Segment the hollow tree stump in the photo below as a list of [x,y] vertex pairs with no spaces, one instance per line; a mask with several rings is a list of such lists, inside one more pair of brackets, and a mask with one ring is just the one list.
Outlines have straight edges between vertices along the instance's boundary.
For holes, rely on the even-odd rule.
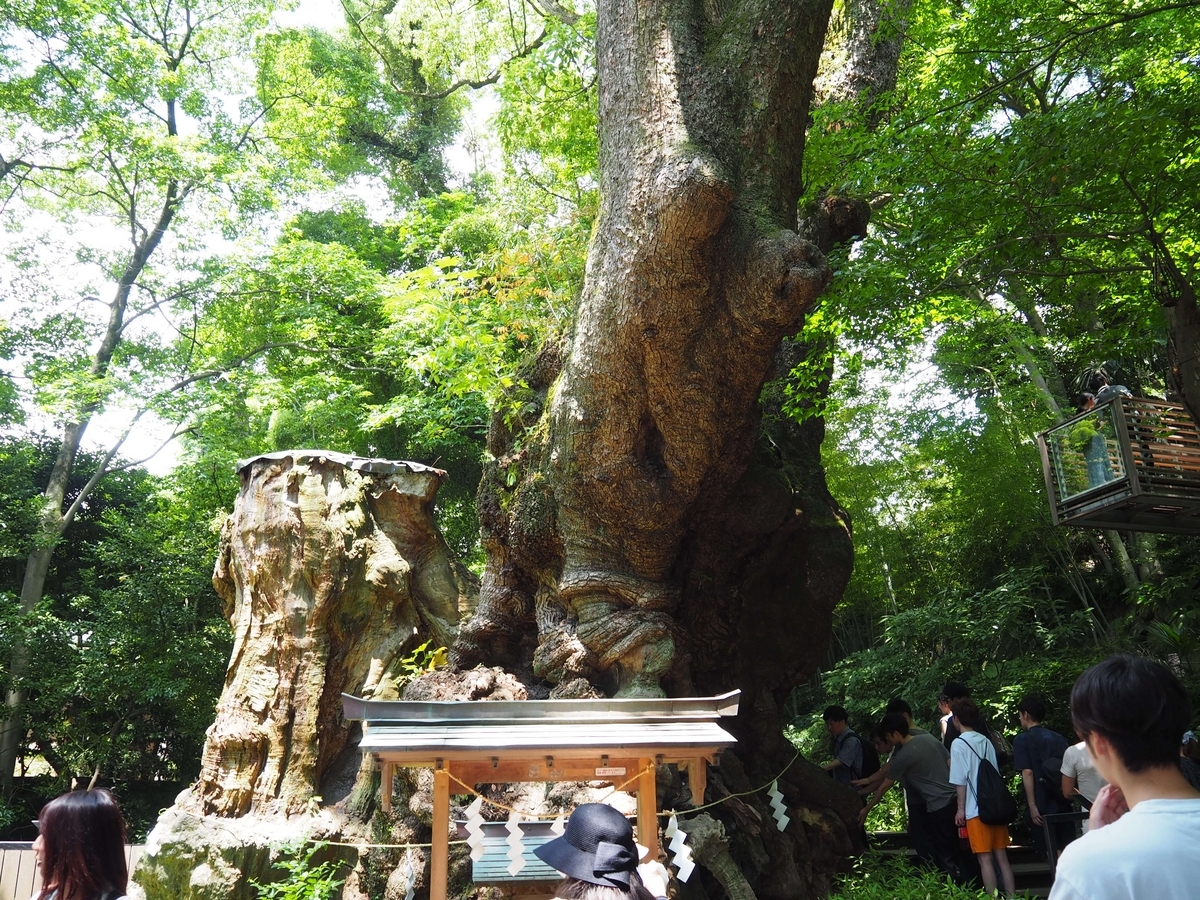
[[[240,464],[241,491],[224,526],[213,581],[234,631],[234,645],[214,724],[209,728],[198,781],[160,820],[137,873],[147,898],[249,897],[236,869],[247,869],[243,838],[236,867],[221,862],[232,850],[224,839],[197,848],[204,821],[223,831],[222,821],[250,817],[262,820],[263,849],[288,821],[331,833],[339,831],[342,815],[321,816],[314,798],[344,799],[347,764],[359,764],[350,746],[351,730],[341,721],[341,693],[384,699],[397,697],[395,666],[416,646],[428,639],[433,647],[452,644],[461,618],[469,615],[478,593],[474,578],[455,560],[434,521],[433,499],[446,473],[419,464],[360,458],[319,450],[296,450],[256,457]],[[190,887],[169,874],[189,868],[176,863],[186,853],[191,869],[227,872]],[[326,791],[335,774],[342,786]]]

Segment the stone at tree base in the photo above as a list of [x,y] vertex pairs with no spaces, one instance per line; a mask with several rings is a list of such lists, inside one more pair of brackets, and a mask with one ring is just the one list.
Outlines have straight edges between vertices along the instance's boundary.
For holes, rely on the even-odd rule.
[[[394,700],[403,657],[426,640],[434,647],[452,643],[460,620],[475,604],[475,580],[455,561],[433,519],[433,499],[445,473],[419,464],[357,458],[320,450],[297,450],[255,458],[240,464],[241,490],[224,528],[213,580],[234,630],[234,646],[223,693],[205,744],[199,780],[160,819],[135,874],[137,896],[153,900],[249,900],[254,894],[246,880],[266,875],[269,843],[311,834],[328,839],[344,835],[351,843],[368,837],[367,823],[349,821],[344,812],[358,776],[376,784],[378,775],[361,763],[341,714],[341,693]],[[336,809],[318,809],[322,798]]]
[[[147,840],[144,853],[137,864],[135,881],[130,883],[128,893],[131,900],[172,897],[178,900],[231,900],[235,898],[253,898],[256,892],[248,885],[253,880],[265,882],[278,879],[279,873],[271,870],[279,855],[272,847],[304,838],[336,839],[344,824],[331,810],[289,817],[251,814],[234,820],[198,815],[187,808],[196,806],[189,790],[180,795],[175,805],[163,813]],[[353,860],[355,853],[347,848],[345,858]]]

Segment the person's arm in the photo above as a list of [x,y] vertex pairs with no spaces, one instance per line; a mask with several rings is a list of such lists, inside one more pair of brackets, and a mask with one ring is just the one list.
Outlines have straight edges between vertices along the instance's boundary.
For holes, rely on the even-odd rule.
[[965,785],[956,785],[957,797],[957,812],[955,818],[956,825],[960,827],[966,825],[966,813],[965,815],[967,786]]
[[836,758],[831,761],[823,765],[822,768],[827,772],[831,772],[835,769],[843,765],[841,760]]
[[857,788],[870,790],[876,786],[879,782],[888,777],[890,763],[886,762],[873,774],[861,779],[854,780],[850,783]]
[[1032,821],[1038,826],[1044,825],[1044,820],[1037,806],[1035,795],[1035,781],[1032,769],[1024,768],[1021,772],[1022,781]]
[[1061,789],[1063,796],[1069,800],[1073,797],[1077,790],[1076,779],[1069,775],[1063,774],[1061,777]]
[[894,781],[885,778],[861,811],[859,815],[859,824],[864,825],[867,816],[870,810],[880,802],[881,798],[893,785]]
[[665,866],[657,860],[651,860],[640,864],[637,868],[637,872],[641,879],[644,887],[658,900],[665,900],[668,895],[669,873]]

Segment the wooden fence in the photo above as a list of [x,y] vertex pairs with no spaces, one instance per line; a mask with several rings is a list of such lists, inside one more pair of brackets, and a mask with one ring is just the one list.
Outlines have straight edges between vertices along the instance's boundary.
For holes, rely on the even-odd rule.
[[[0,844],[0,900],[30,900],[41,887],[41,880],[36,861],[36,855],[28,843]],[[144,850],[142,845],[126,846],[126,855],[130,871]]]

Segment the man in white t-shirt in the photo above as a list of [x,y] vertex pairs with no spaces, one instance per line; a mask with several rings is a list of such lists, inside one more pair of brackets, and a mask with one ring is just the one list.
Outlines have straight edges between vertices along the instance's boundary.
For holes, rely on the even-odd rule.
[[[1094,802],[1099,791],[1107,782],[1097,771],[1087,750],[1086,742],[1081,741],[1068,748],[1063,755],[1060,769],[1061,775],[1061,788],[1063,796],[1071,801],[1078,793],[1089,805]],[[1084,833],[1088,831],[1088,824],[1085,820],[1081,825]]]
[[1089,833],[1066,847],[1059,861],[1050,900],[1190,900],[1198,895],[1200,864],[1200,794],[1182,777],[1177,744],[1192,715],[1185,687],[1163,664],[1133,656],[1114,656],[1087,670],[1076,682],[1070,699],[1075,731],[1083,737],[1097,772],[1110,783],[1099,790],[1091,809]]

